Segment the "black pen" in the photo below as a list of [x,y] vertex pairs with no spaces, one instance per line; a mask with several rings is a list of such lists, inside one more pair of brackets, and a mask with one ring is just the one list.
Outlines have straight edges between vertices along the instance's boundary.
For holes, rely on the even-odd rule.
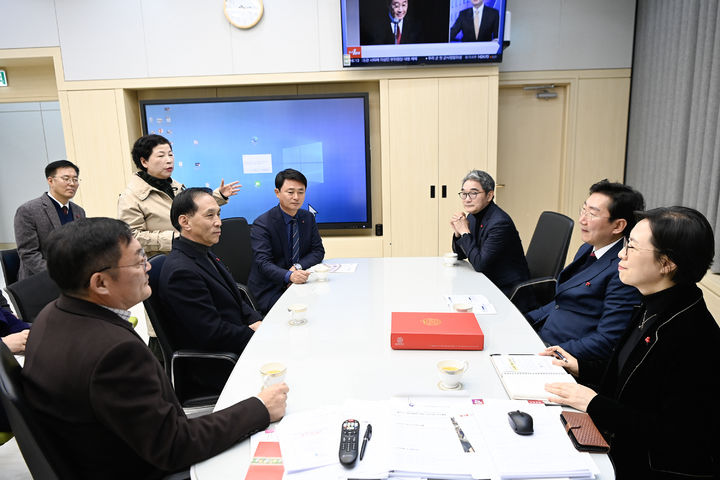
[[566,357],[561,353],[557,350],[554,350],[553,352],[559,359],[565,361],[563,362],[568,363],[568,361]]
[[371,438],[372,434],[372,428],[371,424],[368,424],[365,431],[361,448],[360,455],[359,459],[362,461],[363,459],[367,443]]

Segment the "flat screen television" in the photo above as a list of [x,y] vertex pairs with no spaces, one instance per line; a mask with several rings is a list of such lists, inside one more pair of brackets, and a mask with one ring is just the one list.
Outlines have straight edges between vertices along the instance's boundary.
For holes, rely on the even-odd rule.
[[343,57],[343,67],[358,67],[425,64],[480,63],[496,63],[502,61],[504,32],[505,28],[506,0],[341,0]]
[[165,136],[171,142],[175,158],[175,168],[172,177],[188,187],[197,186],[218,187],[222,178],[226,183],[238,180],[242,185],[240,192],[221,208],[221,218],[242,216],[252,223],[256,217],[277,204],[274,180],[277,173],[286,168],[293,168],[302,172],[309,180],[304,207],[314,213],[320,229],[358,229],[371,227],[370,159],[368,119],[368,96],[365,92],[336,95],[325,95],[140,101],[144,134],[154,133]]

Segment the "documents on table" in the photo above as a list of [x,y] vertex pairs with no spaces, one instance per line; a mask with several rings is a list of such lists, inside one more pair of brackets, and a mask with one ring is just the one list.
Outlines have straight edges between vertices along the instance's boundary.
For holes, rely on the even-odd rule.
[[[474,406],[473,415],[487,439],[489,453],[501,479],[555,478],[562,477],[577,479],[594,478],[600,471],[588,454],[577,452],[570,441],[566,441],[567,436],[560,420],[561,407],[523,401],[486,399],[488,400],[473,400]],[[534,434],[527,436],[517,435],[508,425],[508,411],[522,410],[533,417]]]
[[546,401],[551,394],[545,390],[545,383],[564,382],[576,383],[574,377],[565,371],[562,367],[552,364],[553,357],[533,354],[491,354],[490,359],[510,399],[532,399]]
[[[564,477],[576,480],[593,478],[598,471],[589,454],[577,452],[566,435],[559,417],[561,408],[521,401],[439,396],[435,397],[396,397],[384,402],[350,401],[339,407],[328,407],[287,415],[280,423],[277,429],[285,470],[285,480],[308,480],[320,478],[342,479],[415,478],[474,479],[514,479]],[[373,433],[362,461],[356,461],[352,469],[340,466],[338,455],[341,423],[346,418],[358,419],[363,433],[370,422],[373,427]],[[530,414],[534,419],[535,434],[528,436],[517,435],[510,427],[507,413],[519,409]]]
[[356,271],[358,264],[356,263],[351,263],[347,264],[326,264],[329,268],[329,273],[353,273]]
[[479,294],[467,295],[451,295],[449,294],[444,296],[449,308],[453,310],[453,305],[460,303],[467,303],[471,304],[473,308],[472,312],[479,315],[492,314],[496,314],[495,308],[484,295]]

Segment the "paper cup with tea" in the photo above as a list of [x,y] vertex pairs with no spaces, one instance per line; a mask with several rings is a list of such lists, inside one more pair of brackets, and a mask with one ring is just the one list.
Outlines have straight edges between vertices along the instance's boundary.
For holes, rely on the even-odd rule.
[[314,272],[318,281],[327,281],[328,278],[329,268],[327,265],[323,264],[317,264],[313,269]]
[[461,383],[460,383],[465,372],[469,369],[469,365],[467,361],[455,360],[444,360],[437,363],[438,374],[440,381],[438,386],[442,389],[450,390],[463,388]]
[[471,312],[473,311],[473,307],[471,303],[461,302],[457,303],[453,303],[453,309],[454,311],[463,313],[466,312]]
[[264,388],[276,384],[284,382],[287,370],[286,366],[279,362],[270,362],[261,366],[260,371]]
[[446,266],[452,266],[456,263],[457,257],[457,253],[451,252],[447,252],[449,253],[445,253],[443,257],[443,261]]
[[307,305],[301,304],[293,304],[288,307],[290,317],[289,322],[290,325],[302,325],[307,323]]

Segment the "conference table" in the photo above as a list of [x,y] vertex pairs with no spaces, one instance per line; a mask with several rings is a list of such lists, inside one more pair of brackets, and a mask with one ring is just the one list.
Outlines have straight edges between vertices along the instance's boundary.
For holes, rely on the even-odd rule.
[[[217,402],[215,410],[220,410],[257,393],[261,387],[260,367],[267,362],[283,362],[287,368],[286,382],[290,389],[287,404],[287,414],[313,409],[321,405],[341,404],[347,399],[386,400],[395,395],[439,395],[436,362],[449,358],[467,360],[470,366],[462,381],[465,390],[477,398],[508,398],[489,358],[490,353],[537,353],[544,349],[543,343],[521,314],[494,284],[464,261],[446,267],[442,257],[407,257],[403,258],[376,258],[332,259],[325,264],[357,265],[352,273],[329,273],[327,281],[318,281],[317,274],[311,274],[308,283],[291,285],[270,311],[244,350]],[[390,346],[391,312],[451,312],[446,296],[483,294],[496,309],[496,314],[477,314],[478,322],[485,335],[484,351],[467,351],[393,350]],[[242,479],[251,460],[250,441],[246,440],[219,455],[191,467],[191,475],[195,480]],[[288,306],[296,303],[307,304],[307,323],[299,326],[289,326]],[[614,471],[607,454],[592,454],[602,480],[614,479]]]

